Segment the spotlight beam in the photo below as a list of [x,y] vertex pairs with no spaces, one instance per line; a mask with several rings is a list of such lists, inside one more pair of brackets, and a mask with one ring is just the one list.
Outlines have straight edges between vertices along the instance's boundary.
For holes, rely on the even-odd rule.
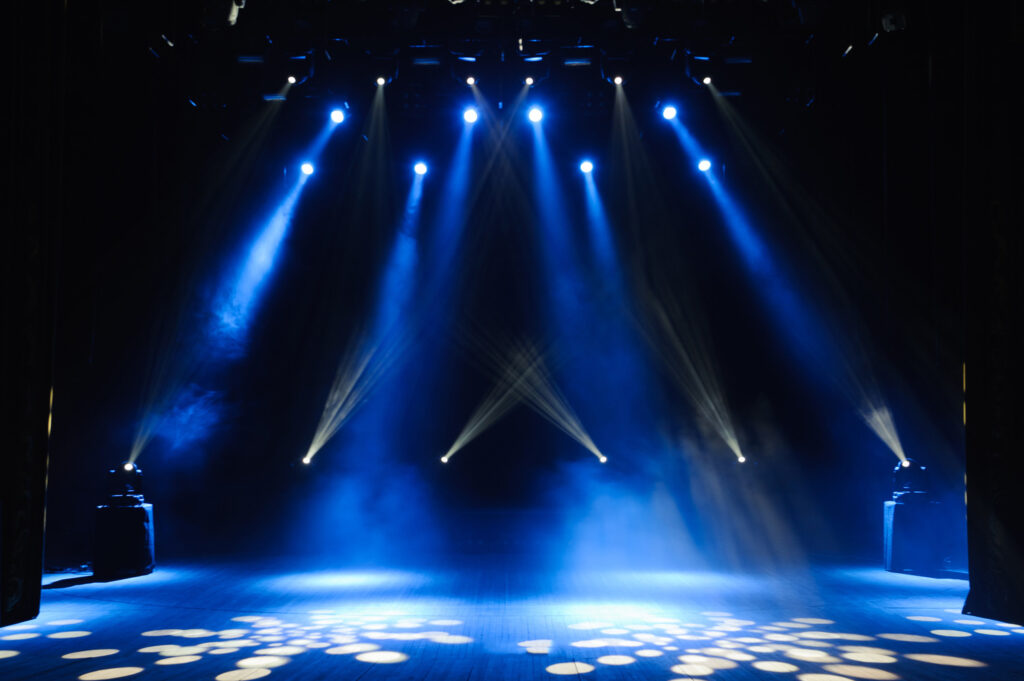
[[[517,403],[521,401],[589,451],[603,463],[607,460],[584,427],[564,394],[557,386],[545,364],[543,352],[528,342],[496,341],[479,332],[464,334],[464,340],[478,358],[482,359],[488,369],[497,375],[503,398],[501,415]],[[473,433],[473,438],[495,422],[496,417]]]
[[409,303],[412,276],[415,265],[415,246],[413,237],[418,230],[420,200],[422,196],[423,176],[416,174],[407,198],[401,226],[396,234],[393,248],[382,277],[375,314],[368,331],[358,335],[341,359],[311,443],[303,459],[306,464],[338,433],[356,410],[368,397],[381,380],[404,355],[414,336],[415,323],[404,325],[400,322]]
[[[852,358],[859,354],[849,346],[850,334],[832,331],[820,321],[822,314],[816,314],[809,303],[800,296],[744,213],[714,172],[700,173],[706,180],[732,241],[740,253],[758,292],[780,321],[775,328],[786,337],[802,367],[812,366],[817,370],[810,375],[827,375],[852,404],[871,431],[903,462],[906,458],[891,413],[881,396],[870,370],[861,370],[868,362],[855,363]],[[698,143],[683,123],[676,119],[669,122],[681,146],[690,158],[700,158],[704,155]]]
[[[743,456],[735,426],[722,389],[710,341],[706,337],[707,324],[696,301],[682,297],[686,288],[669,284],[666,275],[657,265],[662,259],[653,257],[647,266],[654,281],[644,285],[638,295],[642,314],[636,321],[650,346],[655,351],[682,394],[702,420],[708,424],[731,452],[738,458]],[[633,224],[644,222],[642,207],[647,206],[655,216],[670,214],[657,187],[653,170],[644,150],[624,89],[617,90],[613,115],[615,155],[626,171],[626,195]],[[642,199],[638,187],[646,188]]]

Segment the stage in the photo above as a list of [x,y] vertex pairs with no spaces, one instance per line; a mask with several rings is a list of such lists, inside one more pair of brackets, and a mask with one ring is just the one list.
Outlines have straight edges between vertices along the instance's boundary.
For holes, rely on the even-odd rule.
[[46,576],[41,614],[36,620],[0,629],[0,675],[5,681],[124,678],[250,679],[261,678],[541,679],[555,675],[577,675],[598,679],[722,679],[795,678],[804,681],[841,681],[845,679],[962,679],[1004,681],[1024,677],[1020,665],[1024,627],[960,615],[968,582],[889,573],[874,567],[822,567],[770,575],[712,572],[550,572],[508,567],[502,559],[475,556],[455,570],[307,569],[293,563],[179,564],[159,567],[153,574],[115,582],[90,583],[87,577],[65,574]]

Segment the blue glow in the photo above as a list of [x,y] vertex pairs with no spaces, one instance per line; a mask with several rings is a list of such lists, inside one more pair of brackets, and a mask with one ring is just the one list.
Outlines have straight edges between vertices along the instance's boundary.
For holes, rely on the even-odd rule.
[[418,232],[420,209],[424,180],[423,174],[416,173],[406,201],[401,224],[396,236],[394,245],[381,279],[373,336],[370,343],[381,343],[384,337],[400,319],[411,293],[411,285],[417,257],[415,239]]
[[663,117],[667,120],[672,120],[676,118],[677,114],[677,109],[673,106],[667,106],[662,109],[662,113]]
[[263,283],[274,264],[277,253],[289,226],[294,209],[306,182],[313,170],[311,164],[306,163],[294,186],[274,212],[251,246],[239,269],[228,297],[221,303],[217,314],[221,324],[221,331],[236,340],[245,332],[253,306]]
[[[775,263],[767,247],[741,208],[714,173],[705,172],[701,174],[705,178],[722,215],[729,235],[739,252],[747,269],[754,279],[755,288],[770,307],[781,331],[785,334],[791,348],[801,360],[801,365],[809,369],[813,364],[826,375],[832,375],[843,364],[838,347],[828,340],[828,333],[807,302],[801,299],[789,278]],[[682,147],[691,158],[701,158],[705,156],[698,142],[680,121],[674,120],[671,125]]]
[[300,165],[300,169],[302,173],[307,176],[312,175],[314,171],[314,167],[310,162],[306,162]]
[[524,58],[525,63],[526,62],[540,62],[544,59],[543,58],[542,56],[533,56]]
[[611,228],[600,197],[592,174],[588,172],[585,176],[586,204],[588,223],[592,245],[603,278],[614,277],[618,280],[619,274],[613,244],[611,238]]
[[543,118],[543,111],[538,107],[532,107],[528,113],[528,117],[530,121],[536,123],[540,122]]
[[344,112],[340,109],[335,109],[331,111],[330,117],[331,121],[336,124],[339,124],[343,122],[345,118]]
[[710,170],[711,164],[710,160],[707,159],[703,159],[699,161],[697,168],[702,172],[706,172]]
[[416,174],[421,176],[426,174],[428,169],[427,165],[423,161],[415,163],[413,169]]
[[474,123],[478,120],[478,113],[476,109],[471,107],[465,109],[463,113],[463,117],[464,121],[471,124]]
[[593,163],[589,160],[585,160],[581,162],[579,167],[582,172],[588,174],[592,172],[594,168]]

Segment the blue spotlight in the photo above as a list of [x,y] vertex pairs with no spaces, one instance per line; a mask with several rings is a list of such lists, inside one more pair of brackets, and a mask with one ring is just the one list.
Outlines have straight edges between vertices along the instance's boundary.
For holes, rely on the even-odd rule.
[[528,117],[530,121],[536,123],[541,121],[543,117],[543,111],[538,107],[532,107],[528,113]]
[[673,120],[677,115],[677,109],[673,106],[667,106],[663,108],[662,113],[663,117],[667,120]]
[[478,111],[474,108],[470,107],[465,109],[463,115],[464,121],[471,124],[476,122],[478,119]]
[[711,164],[710,160],[706,159],[701,159],[698,163],[698,169],[702,172],[706,172],[710,170]]
[[301,172],[305,175],[312,175],[314,171],[314,167],[312,163],[306,162],[300,166]]
[[414,172],[418,175],[425,175],[428,169],[426,164],[423,162],[417,162],[414,166]]
[[344,112],[340,109],[333,109],[330,114],[330,118],[333,123],[339,124],[343,122],[345,118]]
[[591,173],[593,170],[593,163],[589,160],[583,160],[580,165],[580,170],[584,173]]

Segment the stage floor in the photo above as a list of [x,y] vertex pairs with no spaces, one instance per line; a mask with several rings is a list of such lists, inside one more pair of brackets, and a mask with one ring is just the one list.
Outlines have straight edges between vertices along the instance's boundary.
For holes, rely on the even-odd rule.
[[1024,628],[959,614],[968,582],[891,574],[875,568],[825,568],[770,575],[680,572],[534,573],[478,560],[457,570],[427,572],[365,569],[305,570],[268,564],[162,565],[155,574],[111,583],[72,583],[67,575],[49,576],[38,620],[0,629],[0,676],[4,681],[66,679],[333,679],[488,679],[542,679],[565,675],[595,679],[797,679],[801,681],[841,681],[845,679],[961,679],[1003,681],[1024,678]]

